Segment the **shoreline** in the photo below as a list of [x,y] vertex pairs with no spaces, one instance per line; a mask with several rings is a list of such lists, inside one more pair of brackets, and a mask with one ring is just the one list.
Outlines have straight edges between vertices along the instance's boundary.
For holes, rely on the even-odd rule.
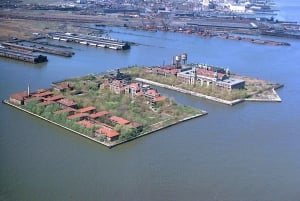
[[76,134],[80,136],[88,139],[97,143],[105,146],[110,149],[117,146],[144,136],[155,133],[156,132],[165,129],[183,122],[197,118],[208,114],[208,112],[201,110],[202,113],[201,113],[178,120],[168,125],[164,126],[158,128],[147,132],[132,138],[128,139],[127,140],[114,143],[110,143],[102,142],[98,140],[83,134],[79,132],[62,125],[52,121],[46,118],[39,115],[33,113],[18,106],[11,103],[8,100],[4,99],[6,100],[2,100],[2,103],[6,104],[12,107],[22,111],[39,118],[43,120],[65,129]]
[[[220,103],[222,103],[228,105],[233,106],[237,104],[241,103],[245,101],[260,102],[282,102],[281,98],[279,96],[275,90],[273,87],[272,90],[272,91],[275,97],[276,98],[271,99],[267,99],[249,98],[237,99],[232,101],[228,101],[223,99],[211,96],[210,96],[195,92],[169,85],[160,83],[145,79],[141,78],[135,78],[135,80],[146,83],[152,85],[168,89],[179,92],[202,98]],[[276,88],[277,89],[283,87],[283,85],[280,85],[280,86]]]

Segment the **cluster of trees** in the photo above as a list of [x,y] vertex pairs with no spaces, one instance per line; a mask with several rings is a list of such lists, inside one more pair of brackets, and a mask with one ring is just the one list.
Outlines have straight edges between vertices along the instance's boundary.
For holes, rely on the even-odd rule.
[[24,105],[24,110],[25,109],[33,113],[43,117],[49,120],[54,122],[71,129],[86,135],[90,137],[94,137],[96,128],[97,127],[93,126],[90,128],[88,128],[84,126],[77,123],[77,121],[73,120],[68,120],[67,116],[68,116],[67,112],[65,112],[58,114],[53,113],[61,108],[57,104],[53,104],[45,106],[39,106],[37,105],[38,101],[32,101]]
[[141,77],[153,81],[169,85],[178,85],[184,89],[186,89],[192,91],[219,98],[227,100],[234,100],[248,97],[248,95],[247,90],[232,90],[230,91],[222,89],[217,87],[212,86],[206,87],[208,86],[201,86],[200,84],[192,85],[183,83],[178,80],[176,76],[171,75],[167,76],[158,75],[154,74],[146,73],[146,71],[144,68],[132,67],[127,70],[133,75],[137,77]]
[[132,128],[127,125],[117,125],[114,127],[114,131],[115,129],[119,134],[119,139],[122,141],[130,139],[135,137],[139,134],[137,130]]

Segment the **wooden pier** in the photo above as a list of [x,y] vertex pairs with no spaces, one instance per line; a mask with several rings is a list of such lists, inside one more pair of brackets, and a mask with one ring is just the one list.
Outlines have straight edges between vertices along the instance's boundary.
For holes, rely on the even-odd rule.
[[75,42],[80,44],[93,46],[98,47],[107,48],[117,50],[123,50],[130,49],[130,45],[126,42],[115,39],[104,37],[91,36],[83,35],[68,34],[62,33],[52,33],[48,34],[48,37],[52,39],[57,40],[68,42]]

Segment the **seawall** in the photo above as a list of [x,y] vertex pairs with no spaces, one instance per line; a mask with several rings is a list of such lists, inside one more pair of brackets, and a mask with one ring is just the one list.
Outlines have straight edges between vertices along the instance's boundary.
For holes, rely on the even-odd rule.
[[7,100],[3,100],[2,102],[10,106],[20,110],[48,122],[65,129],[90,140],[105,146],[109,148],[113,148],[114,147],[125,143],[144,136],[154,133],[158,131],[172,126],[189,120],[200,117],[204,115],[209,114],[205,111],[202,111],[202,113],[188,117],[185,118],[177,121],[171,124],[157,128],[157,129],[147,132],[132,138],[128,139],[124,141],[118,142],[112,142],[110,143],[102,142],[90,137],[79,132],[62,125],[47,119],[39,115],[35,114],[16,105],[12,104],[8,101]]
[[164,84],[163,84],[156,82],[141,78],[136,78],[136,80],[142,82],[153,85],[172,90],[187,94],[188,94],[202,98],[210,100],[217,102],[223,103],[224,104],[231,105],[231,106],[242,102],[245,100],[243,99],[239,99],[231,101],[229,101],[214,97],[206,95],[200,93],[194,92],[180,88]]

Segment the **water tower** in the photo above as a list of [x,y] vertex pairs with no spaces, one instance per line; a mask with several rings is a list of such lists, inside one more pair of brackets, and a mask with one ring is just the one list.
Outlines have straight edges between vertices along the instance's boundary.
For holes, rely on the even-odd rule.
[[183,62],[183,64],[186,64],[187,60],[187,53],[183,53],[181,56],[181,58]]
[[180,55],[176,55],[175,58],[176,63],[176,67],[179,67],[180,65],[181,60],[181,56]]

